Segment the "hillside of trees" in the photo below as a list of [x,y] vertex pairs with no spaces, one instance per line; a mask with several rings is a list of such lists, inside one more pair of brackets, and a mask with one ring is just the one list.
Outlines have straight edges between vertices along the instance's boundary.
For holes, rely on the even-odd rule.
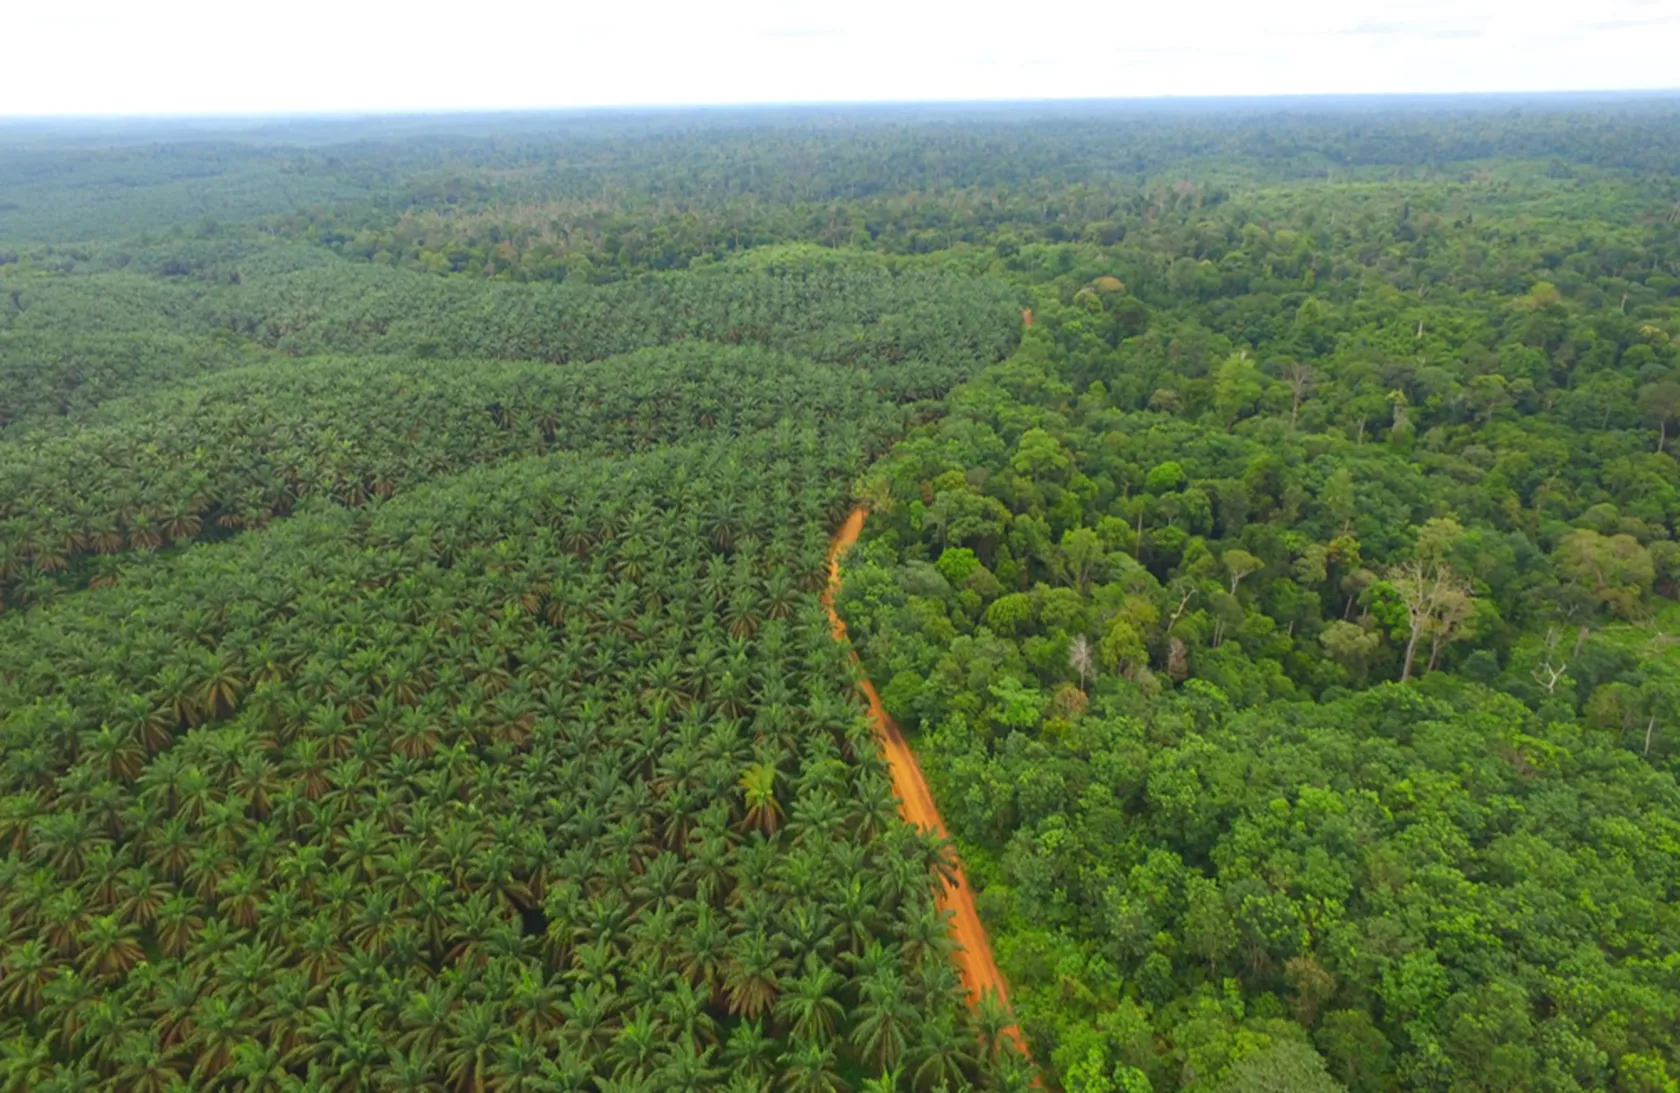
[[[0,1089],[845,1092],[1672,1091],[1680,1079],[1680,462],[1680,100],[1561,97],[773,110],[0,128]],[[856,682],[869,677],[925,768],[950,840],[903,821]],[[965,995],[938,895],[961,859],[1014,1007]],[[820,607],[829,537],[857,505],[870,511],[838,596],[857,664]]]
[[[1672,980],[1676,755],[1680,755],[1680,662],[1674,649],[1679,467],[1670,453],[1679,367],[1674,212],[1656,181],[1642,210],[1635,180],[1511,162],[1466,185],[1344,184],[1243,198],[1112,247],[1026,245],[1006,264],[1032,290],[1035,322],[1017,355],[952,392],[948,414],[900,443],[861,484],[873,514],[850,568],[842,609],[887,708],[911,733],[982,897],[1028,1038],[1069,1089],[1158,1088],[1537,1089],[1667,1089],[1680,999]],[[1525,199],[1496,192],[1502,175]]]

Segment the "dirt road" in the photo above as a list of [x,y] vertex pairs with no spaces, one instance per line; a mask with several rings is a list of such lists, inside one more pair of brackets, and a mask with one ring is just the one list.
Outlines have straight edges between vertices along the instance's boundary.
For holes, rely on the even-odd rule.
[[[976,911],[971,889],[959,862],[955,883],[947,886],[941,895],[940,906],[953,912],[952,932],[960,947],[955,955],[972,1007],[988,991],[995,991],[1001,1001],[1008,1002],[1007,986],[994,961],[988,938]],[[891,773],[892,785],[901,802],[901,815],[921,829],[932,829],[943,835],[948,835],[915,757],[895,723],[886,712],[872,683],[865,678],[861,685]],[[854,508],[832,541],[829,554],[829,581],[822,599],[837,641],[848,641],[846,627],[834,606],[834,598],[840,586],[840,560],[846,549],[856,542],[868,512],[863,507]],[[1027,1048],[1018,1028],[1012,1025],[1006,1032],[1025,1055]]]

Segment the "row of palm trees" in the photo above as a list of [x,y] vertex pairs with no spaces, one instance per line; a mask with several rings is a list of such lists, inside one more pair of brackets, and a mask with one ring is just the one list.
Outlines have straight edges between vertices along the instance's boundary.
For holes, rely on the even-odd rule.
[[1018,290],[1001,280],[952,269],[919,266],[900,270],[874,256],[810,250],[783,253],[773,262],[754,256],[696,271],[646,276],[614,284],[521,284],[454,278],[344,261],[309,261],[304,269],[266,271],[264,257],[256,254],[240,284],[207,290],[182,315],[195,331],[221,332],[293,355],[366,354],[570,363],[690,340],[757,344],[828,363],[915,360],[946,369],[953,378],[1004,356],[1018,340]]
[[67,585],[113,583],[134,555],[263,526],[313,499],[354,506],[469,467],[564,450],[610,453],[643,450],[710,432],[732,435],[767,427],[791,413],[835,420],[892,419],[893,408],[868,389],[825,367],[763,350],[690,343],[562,369],[528,364],[349,361],[290,363],[223,373],[188,388],[171,388],[129,407],[117,421],[0,446],[0,601],[38,602]]
[[623,459],[539,458],[479,472],[360,510],[315,510],[165,564],[139,565],[123,583],[0,621],[0,892],[1,1082],[29,1089],[895,1089],[1024,1088],[1028,1074],[1000,1034],[1009,1018],[995,1003],[969,1014],[934,895],[951,863],[944,843],[904,825],[855,698],[850,667],[816,603],[828,526],[845,507],[845,486],[874,442],[867,426],[806,424]]

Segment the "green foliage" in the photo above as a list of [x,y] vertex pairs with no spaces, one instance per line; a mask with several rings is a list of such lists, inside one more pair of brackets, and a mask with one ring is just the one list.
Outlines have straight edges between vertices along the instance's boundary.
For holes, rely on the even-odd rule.
[[1674,232],[1680,128],[1667,100],[1351,108],[980,107],[953,111],[269,121],[260,126],[4,127],[0,139],[0,1084],[17,1089],[1031,1089],[998,1006],[966,1007],[935,900],[946,847],[901,822],[841,650],[818,604],[828,535],[858,495],[873,510],[840,598],[867,671],[914,740],[962,852],[1046,1088],[1097,1090],[1672,1090],[1676,1036],[1680,582],[1680,239]]
[[639,451],[708,433],[729,436],[751,433],[804,413],[889,427],[894,415],[871,391],[837,379],[835,370],[762,350],[687,343],[569,367],[465,361],[427,362],[310,360],[243,368],[102,408],[95,423],[0,446],[0,560],[0,597],[41,599],[80,579],[111,580],[124,564],[167,545],[214,539],[240,529],[261,527],[318,498],[353,507],[479,464],[506,462],[562,450],[608,453]]
[[[813,591],[823,574],[827,525],[865,448],[857,431],[786,422],[753,436],[626,457],[538,457],[420,487],[366,513],[322,506],[0,624],[0,740],[5,750],[6,908],[21,941],[7,950],[8,1021],[47,1034],[67,1019],[54,994],[83,984],[120,1012],[168,1012],[182,981],[212,984],[218,1035],[259,1045],[273,1035],[297,1064],[334,1059],[336,1019],[380,1029],[356,1065],[376,1087],[398,1081],[411,1039],[473,1020],[504,1039],[540,1020],[547,1044],[537,1057],[670,1081],[686,1052],[705,1059],[729,1021],[770,1015],[789,1052],[824,1045],[830,1069],[846,1058],[856,1015],[840,1009],[840,992],[898,990],[905,1050],[918,1059],[926,1022],[964,1020],[945,948],[932,944],[913,961],[879,945],[934,912],[934,886],[901,822],[851,693],[844,652],[831,642]],[[450,1037],[428,1067],[500,1067]],[[227,1077],[234,1062],[197,1034],[198,1070]],[[102,1023],[87,1032],[88,1051],[115,1051]],[[765,704],[766,687],[798,699]]]
[[[957,381],[1006,354],[1018,338],[1018,289],[958,264],[904,266],[865,256],[777,247],[714,268],[597,284],[505,284],[362,264],[255,229],[208,225],[167,239],[47,245],[0,253],[0,506],[0,1023],[7,1088],[733,1088],[758,1079],[817,1089],[911,1074],[963,1088],[998,1085],[1020,1062],[1003,1046],[982,1054],[936,901],[944,846],[901,821],[847,662],[818,603],[829,537],[865,464]],[[173,178],[199,157],[160,149],[156,179],[140,170],[115,204],[171,221]],[[0,230],[64,232],[87,195],[67,192],[53,209],[26,178]],[[202,175],[212,203],[261,210],[215,189],[272,167],[256,155]],[[972,555],[943,565],[973,599],[1001,591]],[[67,179],[134,157],[56,151]],[[381,149],[347,152],[346,175],[378,174]],[[911,714],[919,679],[911,672],[887,696]]]
[[[891,495],[875,507],[841,605],[871,675],[915,681],[916,744],[974,876],[1029,1039],[1065,1089],[1115,1089],[1139,1075],[1160,1089],[1627,1089],[1664,1087],[1676,1065],[1668,1023],[1680,1000],[1652,957],[1677,941],[1665,847],[1680,820],[1675,784],[1674,564],[1680,484],[1666,384],[1680,383],[1674,281],[1615,262],[1636,251],[1674,261],[1642,217],[1672,220],[1673,188],[1633,171],[1598,175],[1627,200],[1594,207],[1516,157],[1478,167],[1514,188],[1503,197],[1424,168],[1305,187],[1233,186],[1217,205],[1130,222],[1116,240],[1018,246],[1005,255],[1007,269],[1033,286],[1033,328],[1015,355],[951,392],[948,415],[903,439],[870,473]],[[905,597],[918,567],[959,547],[1005,589],[976,610],[952,588]],[[988,518],[963,526],[927,519],[933,502],[956,496]],[[1123,297],[1149,309],[1122,329],[1109,308]],[[1109,273],[1125,283],[1124,297],[1091,287]],[[1603,892],[1617,892],[1615,916],[1595,914]]]
[[1232,1067],[1229,1075],[1219,1086],[1222,1093],[1340,1093],[1347,1088],[1329,1077],[1321,1057],[1308,1045],[1295,1041],[1284,1040],[1244,1056]]

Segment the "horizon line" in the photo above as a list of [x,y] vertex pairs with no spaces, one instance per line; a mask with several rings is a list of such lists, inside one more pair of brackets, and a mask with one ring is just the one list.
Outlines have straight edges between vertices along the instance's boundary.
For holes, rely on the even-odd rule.
[[191,121],[196,122],[230,122],[292,120],[350,120],[562,114],[616,114],[776,110],[1091,106],[1118,105],[1155,106],[1179,105],[1297,103],[1320,101],[1371,101],[1559,99],[1608,99],[1627,100],[1680,98],[1680,85],[1660,88],[1624,88],[1476,91],[1396,91],[1169,94],[1144,96],[1011,98],[750,100],[699,102],[638,102],[556,105],[366,107],[278,109],[237,112],[83,112],[18,114],[0,113],[0,124]]

